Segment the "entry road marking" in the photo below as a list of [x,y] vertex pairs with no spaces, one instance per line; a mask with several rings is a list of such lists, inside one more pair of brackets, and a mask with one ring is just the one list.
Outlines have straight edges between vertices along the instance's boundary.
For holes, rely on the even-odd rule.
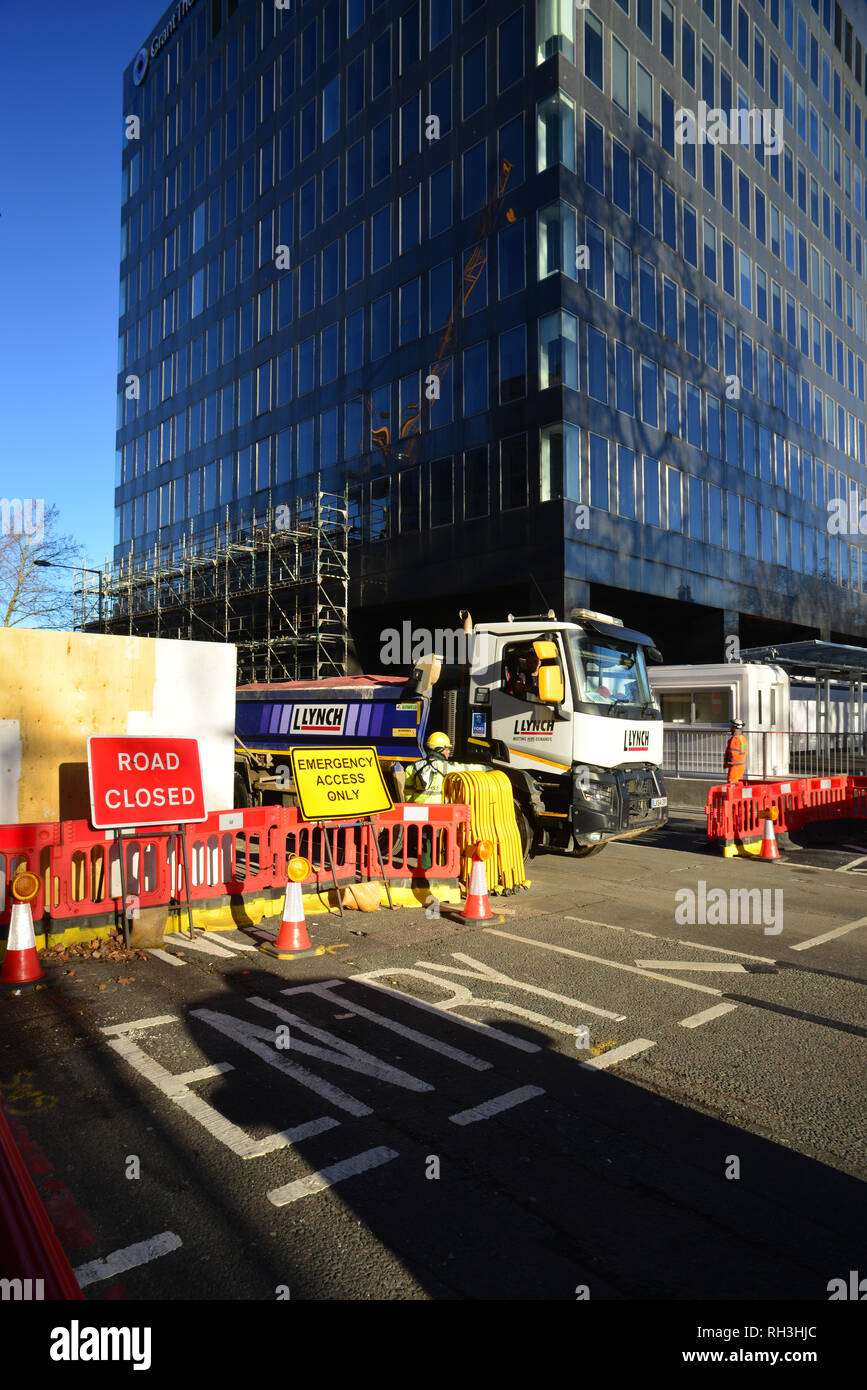
[[463,1126],[483,1120],[509,1109],[537,1096],[545,1094],[544,1088],[528,1085],[491,1099],[473,1108],[449,1116],[450,1122]]
[[226,950],[223,946],[199,937],[190,938],[175,932],[178,946],[183,945],[184,950],[191,949],[210,955],[229,958],[233,957],[232,951]]
[[696,1028],[713,1019],[724,1015],[736,1009],[737,1005],[723,1002],[704,1011],[679,1021],[679,1026],[690,1028]]
[[[490,928],[484,928],[486,933],[539,948],[600,964],[626,972],[638,974],[646,978],[657,979],[694,992],[702,992],[719,997],[723,994],[721,990],[668,976],[659,974],[620,962],[613,961],[534,939],[528,938]],[[599,922],[593,925],[604,925]]]
[[655,970],[665,968],[670,969],[717,972],[746,973],[744,966],[734,962],[713,962],[701,961],[697,962],[683,961],[636,959],[636,964],[642,968]]
[[229,940],[225,940],[225,934],[221,935],[217,933],[205,930],[202,934],[203,938],[226,949],[230,949],[238,951],[248,951],[259,955],[259,948],[246,941],[240,941],[234,936]]
[[79,1267],[73,1271],[78,1282],[81,1287],[102,1281],[129,1270],[140,1266],[181,1247],[183,1241],[175,1234],[168,1231],[149,1239],[121,1249],[101,1260],[93,1261]]
[[863,855],[837,867],[835,871],[838,872],[845,872],[853,869],[867,860],[867,855]]
[[330,1187],[347,1178],[382,1165],[398,1157],[398,1152],[386,1147],[379,1147],[365,1151],[306,1177],[267,1192],[267,1199],[275,1206],[286,1205]]
[[633,1056],[643,1052],[656,1045],[654,1041],[643,1039],[637,1039],[611,1050],[592,1060],[579,1064],[585,1069],[599,1070],[607,1068]]
[[702,943],[696,943],[685,940],[678,940],[677,944],[686,945],[695,949],[714,952],[738,957],[770,964],[776,964],[773,958],[769,958],[756,955],[749,953],[745,953],[718,946],[712,946]]
[[793,945],[790,949],[797,951],[804,950],[846,934],[867,923],[867,917],[863,917],[850,923],[834,929],[824,934]]
[[178,958],[174,955],[164,950],[156,948],[151,948],[148,953],[151,956],[159,959],[174,966],[183,968],[186,962]]
[[129,1032],[152,1027],[162,1026],[179,1021],[176,1015],[162,1015],[126,1023],[103,1027],[101,1031],[110,1036],[123,1034]]

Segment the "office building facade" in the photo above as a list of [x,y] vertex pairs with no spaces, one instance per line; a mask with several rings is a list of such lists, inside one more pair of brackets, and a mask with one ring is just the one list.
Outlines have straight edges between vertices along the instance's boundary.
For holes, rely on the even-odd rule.
[[367,662],[376,665],[376,635],[405,617],[430,627],[454,626],[459,606],[485,618],[589,603],[653,631],[668,660],[722,660],[740,642],[865,635],[865,296],[867,292],[867,62],[860,14],[823,0],[711,0],[679,5],[663,0],[305,0],[184,0],[161,18],[125,75],[115,560],[211,534],[216,523],[261,523],[295,498],[347,489],[352,533],[351,623]]

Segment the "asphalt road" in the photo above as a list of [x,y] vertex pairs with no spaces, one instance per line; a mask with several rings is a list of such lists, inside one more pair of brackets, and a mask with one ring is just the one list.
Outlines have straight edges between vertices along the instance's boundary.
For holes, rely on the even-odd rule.
[[[530,863],[531,891],[493,903],[505,920],[479,929],[411,910],[310,918],[312,940],[332,948],[323,956],[283,964],[265,956],[240,932],[167,942],[166,956],[118,967],[95,961],[48,964],[50,989],[0,1001],[0,1086],[30,1168],[89,1299],[591,1300],[828,1300],[827,1283],[865,1265],[864,1057],[867,914],[856,850],[796,851],[778,865],[722,859],[708,852],[699,822],[678,818],[654,840],[615,844],[585,862],[547,855]],[[701,922],[701,906],[714,902],[716,922]],[[743,888],[764,890],[757,900],[731,896]],[[731,922],[747,902],[757,919]]]

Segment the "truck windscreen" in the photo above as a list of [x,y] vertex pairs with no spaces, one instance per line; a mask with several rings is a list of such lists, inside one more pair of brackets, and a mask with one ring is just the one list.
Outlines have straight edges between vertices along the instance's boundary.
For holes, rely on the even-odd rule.
[[642,648],[633,643],[623,642],[587,633],[573,633],[568,634],[579,687],[578,698],[581,703],[590,703],[605,706],[638,707],[651,706],[652,700]]

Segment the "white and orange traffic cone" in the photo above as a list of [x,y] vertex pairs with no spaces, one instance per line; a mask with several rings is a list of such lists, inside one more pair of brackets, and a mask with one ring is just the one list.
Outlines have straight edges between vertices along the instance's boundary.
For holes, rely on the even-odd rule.
[[287,863],[287,881],[281,925],[275,942],[266,942],[259,945],[261,950],[282,960],[292,959],[302,955],[317,955],[323,953],[324,947],[313,948],[306,926],[301,883],[310,873],[310,862],[303,857],[293,856]]
[[778,860],[780,855],[776,840],[773,822],[771,815],[767,814],[764,819],[761,849],[759,858],[768,861]]
[[486,922],[502,922],[504,918],[493,913],[490,906],[485,867],[485,861],[492,855],[494,846],[491,841],[483,840],[475,843],[472,848],[473,862],[466,901],[459,919],[465,923]]
[[10,891],[15,900],[12,910],[6,951],[0,976],[0,988],[4,992],[18,993],[43,981],[45,977],[38,958],[30,900],[37,895],[40,884],[38,877],[27,870],[17,874],[10,884]]

